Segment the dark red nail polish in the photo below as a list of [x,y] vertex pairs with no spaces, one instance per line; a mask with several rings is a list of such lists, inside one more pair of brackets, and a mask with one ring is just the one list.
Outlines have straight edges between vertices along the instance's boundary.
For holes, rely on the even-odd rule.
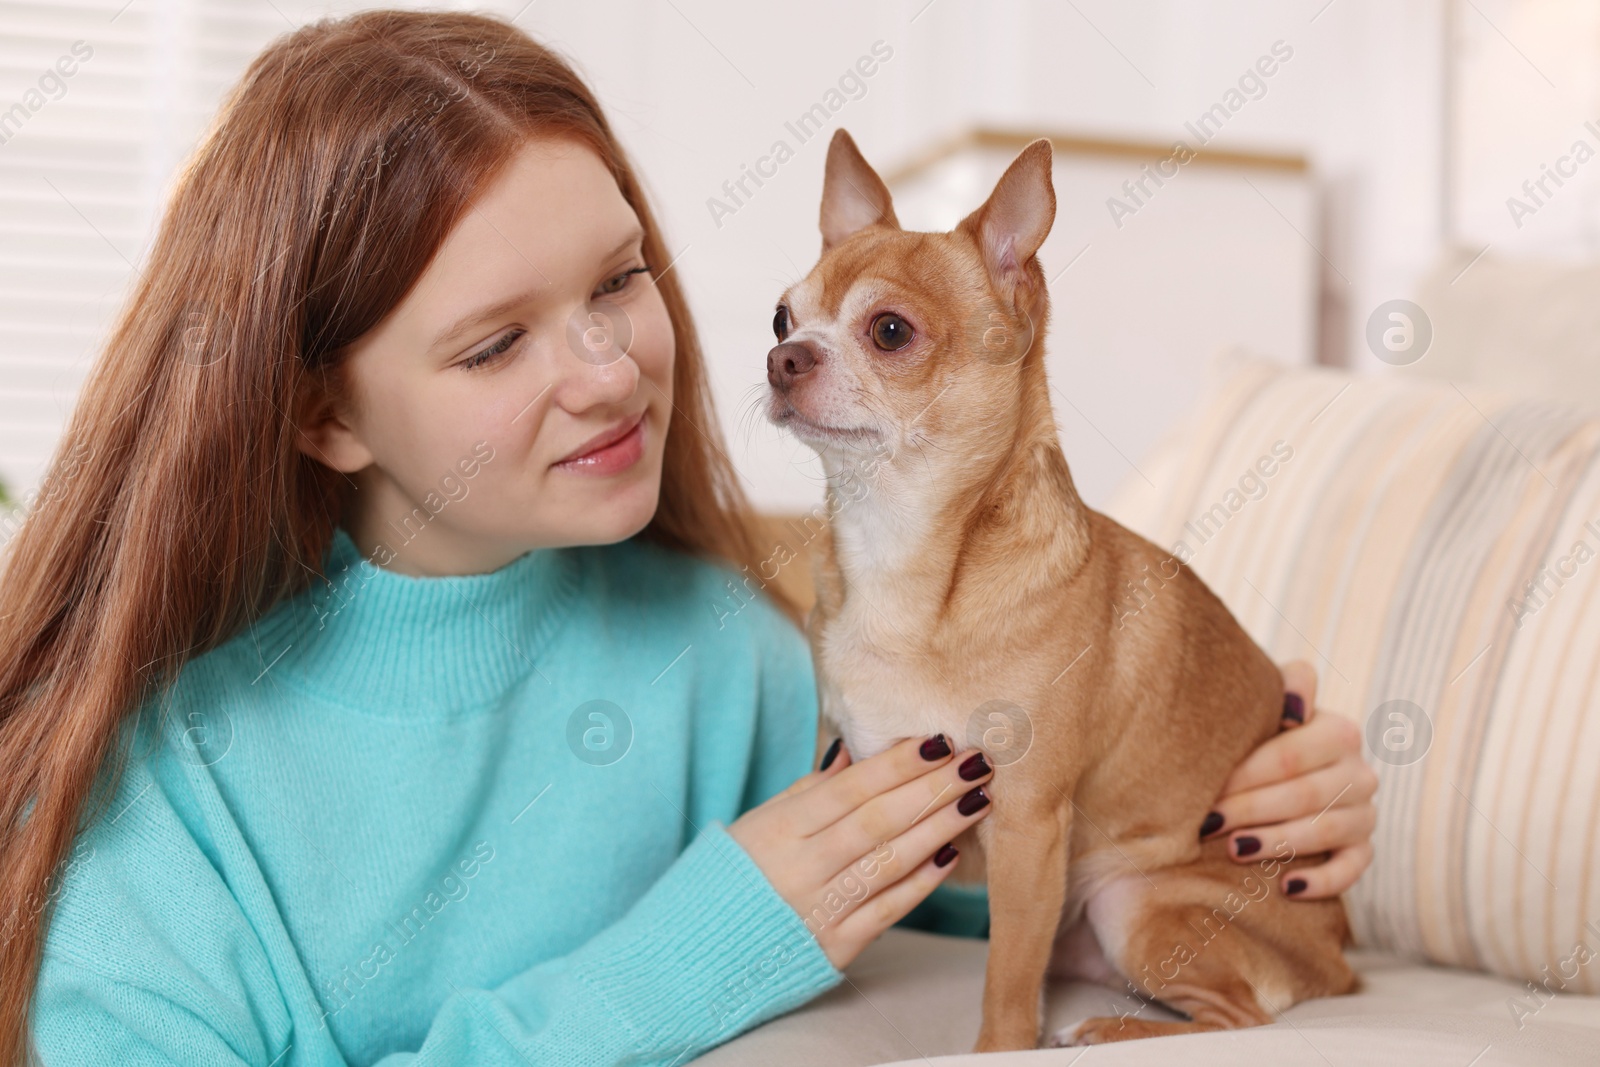
[[935,866],[941,868],[949,866],[958,857],[959,851],[951,844],[947,843],[935,853],[934,860]]
[[1286,893],[1291,896],[1300,894],[1308,888],[1308,883],[1303,878],[1293,878],[1286,884]]
[[826,751],[819,765],[819,771],[826,771],[835,761],[839,755],[842,749],[842,738],[836,738]]
[[969,816],[986,807],[990,802],[982,787],[972,790],[960,798],[957,804],[957,811],[964,816]]
[[1224,816],[1220,813],[1214,811],[1207,814],[1202,823],[1199,834],[1200,838],[1203,839],[1215,833],[1221,829],[1224,823]]
[[1259,839],[1253,836],[1242,836],[1235,839],[1236,854],[1241,857],[1246,857],[1257,853],[1261,847]]
[[922,743],[919,750],[922,758],[928,761],[933,761],[941,759],[950,755],[952,750],[944,734],[940,733],[932,736]]
[[961,763],[958,771],[960,779],[968,781],[977,779],[990,773],[990,768],[982,751],[971,755]]
[[1303,699],[1298,693],[1286,692],[1284,699],[1282,718],[1302,725],[1305,720],[1305,707]]

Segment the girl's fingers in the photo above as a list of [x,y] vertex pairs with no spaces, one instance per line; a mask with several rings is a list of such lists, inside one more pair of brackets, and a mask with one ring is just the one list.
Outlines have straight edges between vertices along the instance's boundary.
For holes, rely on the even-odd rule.
[[809,836],[831,825],[880,795],[900,787],[949,762],[952,749],[942,733],[931,738],[908,739],[875,756],[837,771],[832,767],[808,788],[786,799],[785,804],[793,807],[790,824],[801,836]]
[[1211,828],[1211,835],[1251,827],[1263,830],[1275,830],[1274,825],[1299,818],[1316,816],[1332,806],[1354,807],[1366,804],[1377,790],[1376,774],[1358,757],[1350,757],[1308,774],[1230,796],[1219,802],[1214,810],[1223,820]]
[[1280,889],[1294,900],[1324,899],[1337,896],[1351,887],[1371,863],[1374,850],[1369,840],[1360,844],[1335,851],[1327,862],[1316,866],[1298,868],[1284,873],[1279,880]]
[[911,875],[929,862],[939,858],[948,843],[989,814],[986,794],[982,804],[954,802],[945,805],[901,834],[879,844],[863,854],[858,852],[850,862],[813,894],[812,899],[797,908],[815,934],[820,925],[840,923],[873,900],[876,896]]
[[[839,869],[883,842],[894,842],[926,821],[935,822],[934,833],[940,833],[937,826],[952,819],[963,820],[967,817],[960,809],[975,815],[987,807],[987,796],[979,789],[994,773],[981,752],[971,752],[870,801],[815,836],[823,862]],[[930,841],[924,855],[930,854],[939,842]],[[920,862],[923,856],[918,854],[913,862]],[[951,836],[946,831],[941,841]]]
[[941,846],[934,855],[921,863],[905,877],[873,895],[862,904],[821,930],[818,939],[835,968],[845,967],[869,944],[891,926],[907,915],[945,879],[956,865],[956,851],[953,846]]
[[1319,815],[1278,824],[1269,828],[1240,830],[1231,836],[1229,843],[1229,856],[1239,863],[1252,863],[1268,857],[1282,858],[1281,846],[1286,843],[1296,856],[1335,851],[1368,842],[1376,821],[1376,810],[1371,804],[1351,807],[1333,807]]
[[1283,724],[1284,728],[1294,728],[1310,722],[1313,716],[1317,684],[1316,672],[1308,662],[1297,660],[1283,666],[1281,670],[1284,679],[1285,701]]
[[1223,787],[1222,798],[1276,783],[1285,782],[1334,763],[1348,756],[1359,756],[1361,740],[1360,731],[1354,722],[1337,715],[1325,715],[1313,718],[1307,704],[1307,723],[1299,728],[1287,730],[1263,742],[1238,766]]

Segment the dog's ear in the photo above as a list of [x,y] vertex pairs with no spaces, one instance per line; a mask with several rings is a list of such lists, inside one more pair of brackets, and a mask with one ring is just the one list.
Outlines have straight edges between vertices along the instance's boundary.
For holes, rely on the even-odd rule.
[[968,231],[979,242],[990,274],[1010,291],[1025,280],[1027,266],[1050,232],[1055,215],[1055,197],[1052,181],[1052,150],[1049,140],[1041,138],[1030,143],[1005,171],[987,201],[963,221],[958,228]]
[[833,134],[827,157],[820,220],[824,252],[866,227],[879,223],[898,228],[889,191],[881,179],[866,161],[849,134],[841,127]]

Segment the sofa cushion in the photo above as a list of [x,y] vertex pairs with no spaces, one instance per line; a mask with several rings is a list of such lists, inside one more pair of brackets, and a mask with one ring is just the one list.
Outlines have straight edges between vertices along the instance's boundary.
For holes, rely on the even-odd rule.
[[[891,929],[847,970],[848,981],[793,1014],[776,1019],[694,1061],[695,1067],[864,1067],[871,1064],[952,1067],[1153,1067],[1236,1067],[1240,1064],[1309,1065],[1393,1065],[1397,1067],[1557,1067],[1593,1063],[1600,1043],[1600,998],[1560,994],[1539,1003],[1511,980],[1405,961],[1369,950],[1351,953],[1364,987],[1357,994],[1297,1004],[1269,1026],[1247,1030],[1142,1040],[1097,1047],[967,1056],[978,1030],[987,942]],[[1138,1012],[1140,1018],[1174,1018],[1170,1014],[1105,987],[1077,982],[1050,984],[1046,1000],[1047,1033],[1094,1015]]]
[[1108,509],[1113,516],[1190,563],[1277,661],[1306,658],[1319,669],[1319,707],[1359,722],[1380,783],[1374,866],[1347,896],[1358,942],[1415,958],[1496,973],[1569,991],[1600,992],[1600,568],[1600,419],[1591,411],[1428,380],[1350,376],[1231,357],[1195,413],[1138,471]]

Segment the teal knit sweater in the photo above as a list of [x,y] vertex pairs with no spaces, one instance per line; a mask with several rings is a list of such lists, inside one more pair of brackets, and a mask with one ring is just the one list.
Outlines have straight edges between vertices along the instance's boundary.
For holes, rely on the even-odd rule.
[[[612,546],[532,551],[491,574],[417,579],[372,566],[340,529],[321,582],[189,666],[133,720],[131,753],[106,803],[52,883],[53,909],[31,1024],[39,1055],[49,1065],[419,1065],[674,1064],[817,995],[842,980],[813,937],[723,826],[810,769],[818,705],[810,661],[799,631],[727,569],[635,540]],[[974,928],[982,897],[955,904],[948,925]]]

